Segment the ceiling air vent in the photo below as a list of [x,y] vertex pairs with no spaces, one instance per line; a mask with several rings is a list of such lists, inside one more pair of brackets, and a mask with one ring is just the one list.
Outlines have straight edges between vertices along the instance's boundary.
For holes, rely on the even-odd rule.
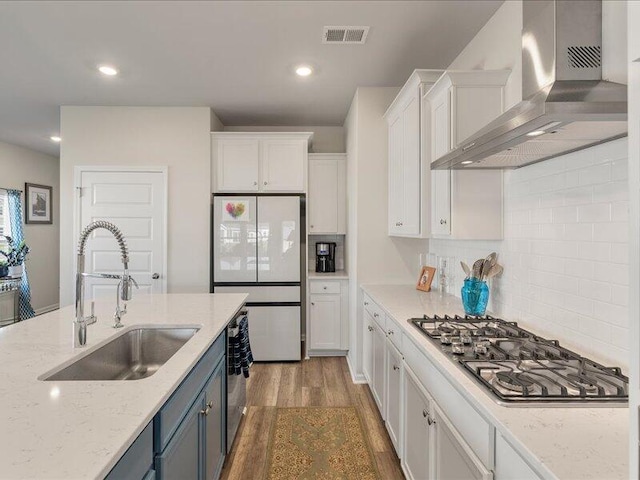
[[325,26],[323,32],[323,38],[322,43],[327,44],[364,44],[366,40],[370,27],[366,26]]

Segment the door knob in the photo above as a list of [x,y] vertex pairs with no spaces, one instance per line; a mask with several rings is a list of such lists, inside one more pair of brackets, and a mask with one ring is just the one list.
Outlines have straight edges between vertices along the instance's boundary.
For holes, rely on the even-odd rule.
[[160,278],[160,275],[157,273],[153,273],[152,275],[152,279],[156,280]]
[[269,183],[265,181],[264,180],[264,185],[267,185]]

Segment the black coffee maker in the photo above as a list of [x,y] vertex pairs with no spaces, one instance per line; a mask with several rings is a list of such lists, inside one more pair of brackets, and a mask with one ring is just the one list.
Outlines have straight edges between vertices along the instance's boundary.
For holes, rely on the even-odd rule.
[[335,253],[336,243],[332,242],[316,242],[316,266],[315,271],[323,273],[330,272],[335,272]]

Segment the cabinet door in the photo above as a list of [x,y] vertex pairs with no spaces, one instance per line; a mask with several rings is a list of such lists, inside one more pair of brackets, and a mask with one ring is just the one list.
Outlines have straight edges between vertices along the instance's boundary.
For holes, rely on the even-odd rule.
[[363,334],[363,373],[368,384],[372,385],[373,355],[373,347],[374,325],[375,323],[371,315],[367,310],[363,310],[363,328],[364,326]]
[[387,408],[386,423],[391,440],[399,457],[402,458],[401,434],[401,413],[403,400],[402,383],[402,357],[400,353],[388,339],[386,343],[387,352],[385,364],[386,364],[387,385],[386,392],[386,404]]
[[539,480],[540,478],[516,451],[506,441],[501,434],[496,433],[495,470],[495,480],[507,480],[516,478],[519,480]]
[[403,153],[403,117],[399,115],[390,121],[388,130],[389,152],[389,170],[388,215],[388,226],[390,235],[397,235],[402,233],[403,215],[402,206],[403,208],[403,161],[402,157]]
[[439,480],[493,480],[493,473],[483,465],[463,439],[436,405],[434,418],[435,436],[435,465],[436,469],[435,478]]
[[451,171],[445,170],[431,170],[432,190],[432,224],[431,229],[433,235],[451,235]]
[[338,161],[329,159],[309,161],[308,209],[309,215],[309,234],[338,234],[338,188],[339,184],[338,167]]
[[307,141],[295,139],[263,139],[261,143],[260,165],[261,171],[260,187],[261,191],[305,192],[304,174],[307,157]]
[[201,475],[202,466],[201,461],[201,447],[200,418],[205,406],[204,391],[197,398],[171,440],[161,454],[156,456],[155,467],[158,478],[162,480],[178,479],[183,480],[198,480]]
[[386,341],[386,337],[383,330],[378,326],[376,322],[373,322],[374,331],[373,332],[373,364],[372,373],[373,378],[371,388],[373,395],[383,419],[386,419],[385,400],[384,394],[385,392],[385,354],[386,350],[385,345]]
[[426,480],[432,478],[432,449],[433,445],[432,432],[429,423],[431,417],[430,403],[419,382],[411,370],[405,364],[404,371],[404,394],[403,429],[403,451],[402,464],[404,472],[408,480]]
[[225,454],[225,421],[226,413],[224,409],[225,379],[225,360],[222,359],[215,370],[205,387],[205,415],[202,416],[204,433],[203,456],[205,480],[214,480],[218,477],[223,465]]
[[314,350],[337,350],[341,348],[341,308],[340,295],[334,294],[323,294],[319,295],[310,295],[310,348]]
[[260,143],[257,138],[221,138],[215,140],[216,164],[216,192],[249,192],[258,191]]
[[420,151],[420,97],[416,93],[404,107],[402,113],[402,179],[401,194],[402,202],[401,206],[402,220],[401,232],[405,235],[420,235],[420,212],[421,208],[420,195],[420,164],[421,160]]
[[451,104],[450,89],[445,89],[437,95],[435,95],[431,101],[431,110],[432,154],[431,163],[450,151],[452,147],[451,142]]

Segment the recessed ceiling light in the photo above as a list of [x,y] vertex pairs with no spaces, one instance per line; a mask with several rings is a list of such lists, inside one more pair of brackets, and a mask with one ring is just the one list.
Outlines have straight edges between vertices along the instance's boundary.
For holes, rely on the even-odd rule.
[[51,135],[50,140],[56,143],[60,143],[61,141],[61,137],[57,136],[52,136]]
[[545,134],[546,132],[543,130],[534,130],[536,131],[532,131],[526,134],[528,136],[533,137]]
[[466,165],[472,164],[474,162],[470,160],[466,160],[468,161],[462,161],[461,164]]
[[118,74],[118,70],[115,68],[111,66],[107,65],[101,65],[97,68],[101,73],[107,76],[114,76]]
[[301,65],[297,67],[295,71],[298,76],[306,77],[307,76],[311,75],[313,71],[311,67],[306,65]]

